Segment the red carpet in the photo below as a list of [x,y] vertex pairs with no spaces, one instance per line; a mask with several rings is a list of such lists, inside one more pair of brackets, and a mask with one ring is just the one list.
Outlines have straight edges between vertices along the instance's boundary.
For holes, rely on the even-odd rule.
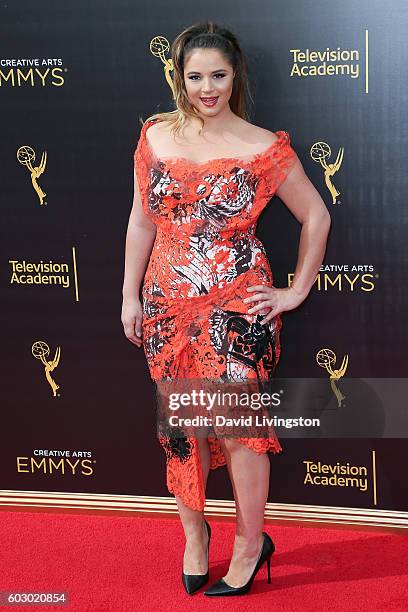
[[[272,584],[268,586],[265,566],[260,570],[249,595],[239,597],[207,598],[200,592],[192,596],[185,595],[180,577],[184,538],[181,525],[178,520],[22,512],[0,512],[0,591],[68,591],[71,603],[67,606],[20,606],[14,609],[32,611],[36,609],[119,612],[138,610],[235,610],[336,611],[408,611],[408,538],[404,535],[377,532],[271,525],[264,527],[275,541],[276,549],[271,561]],[[210,584],[226,573],[232,545],[234,527],[233,523],[219,523],[209,518],[213,529],[210,554]]]

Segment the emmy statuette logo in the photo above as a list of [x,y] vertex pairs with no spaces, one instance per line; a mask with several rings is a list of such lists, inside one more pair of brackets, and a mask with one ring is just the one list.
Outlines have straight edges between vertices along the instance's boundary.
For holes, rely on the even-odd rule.
[[55,355],[53,359],[49,360],[47,359],[50,353],[50,349],[47,343],[43,341],[39,340],[34,342],[32,346],[32,354],[35,358],[40,360],[44,366],[45,376],[48,382],[51,387],[54,397],[58,396],[57,395],[57,390],[61,387],[52,379],[51,372],[59,365],[61,351],[59,346],[56,348]]
[[310,153],[312,159],[323,167],[326,186],[331,194],[333,204],[341,202],[336,197],[341,194],[332,183],[331,178],[340,168],[343,160],[344,152],[344,148],[340,146],[335,163],[327,163],[327,159],[331,157],[331,148],[326,142],[318,141],[311,146]]
[[20,147],[17,151],[17,159],[21,164],[26,166],[30,174],[33,187],[39,197],[40,205],[47,205],[44,201],[45,193],[37,182],[37,179],[44,173],[46,165],[47,153],[43,152],[41,156],[41,160],[39,166],[34,166],[33,164],[35,160],[35,152],[30,146],[26,145]]
[[325,368],[330,375],[330,385],[337,399],[338,407],[342,407],[342,401],[347,397],[343,395],[336,385],[336,381],[343,377],[346,371],[348,363],[348,355],[344,355],[341,365],[339,369],[332,369],[336,362],[336,355],[331,349],[323,348],[316,353],[316,360],[319,366]]
[[160,36],[156,36],[151,40],[150,45],[150,50],[153,55],[161,60],[164,65],[163,70],[164,70],[165,78],[172,91],[173,97],[175,99],[175,94],[172,80],[170,74],[170,72],[174,70],[173,62],[171,58],[168,58],[164,55],[169,52],[170,48],[170,44],[167,38]]

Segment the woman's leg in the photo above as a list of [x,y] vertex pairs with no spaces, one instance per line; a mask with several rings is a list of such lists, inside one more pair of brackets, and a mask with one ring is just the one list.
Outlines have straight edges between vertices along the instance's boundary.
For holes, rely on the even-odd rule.
[[219,440],[227,461],[227,465],[232,485],[236,504],[236,532],[233,553],[228,571],[224,579],[230,586],[237,587],[241,586],[247,582],[253,571],[263,543],[264,512],[269,490],[270,462],[267,453],[259,454],[234,439],[220,438]]
[[[206,526],[204,522],[204,516],[202,511],[193,510],[185,505],[180,498],[176,496],[176,500],[186,539],[186,544],[183,561],[184,574],[205,574],[208,568],[207,559],[207,553],[208,535]],[[210,450],[207,438],[197,438],[203,475],[205,490],[210,467]]]

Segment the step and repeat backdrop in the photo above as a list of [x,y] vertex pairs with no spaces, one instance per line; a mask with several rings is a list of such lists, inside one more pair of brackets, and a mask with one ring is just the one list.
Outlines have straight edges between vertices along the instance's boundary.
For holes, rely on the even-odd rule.
[[[276,374],[280,377],[318,378],[332,419],[348,427],[332,438],[289,434],[282,437],[283,452],[271,458],[270,502],[408,511],[408,496],[401,467],[408,461],[408,444],[404,409],[407,341],[407,151],[408,143],[406,59],[404,55],[408,9],[405,0],[328,3],[318,0],[253,0],[249,11],[246,0],[208,0],[204,3],[85,0],[78,4],[42,0],[4,5],[0,8],[1,193],[2,285],[1,402],[2,406],[1,489],[19,491],[82,492],[166,497],[165,455],[156,436],[155,394],[143,351],[125,339],[121,321],[125,236],[133,195],[133,155],[140,134],[140,118],[173,108],[170,43],[183,28],[208,18],[231,29],[240,39],[248,64],[252,95],[251,122],[274,131],[286,130],[308,176],[319,191],[331,215],[332,223],[325,259],[307,300],[296,310],[282,314],[281,355]],[[288,286],[296,265],[301,226],[276,195],[260,216],[257,233],[268,251],[276,287]],[[215,499],[234,499],[226,467],[211,472],[206,496]],[[346,402],[355,393],[358,401]]]

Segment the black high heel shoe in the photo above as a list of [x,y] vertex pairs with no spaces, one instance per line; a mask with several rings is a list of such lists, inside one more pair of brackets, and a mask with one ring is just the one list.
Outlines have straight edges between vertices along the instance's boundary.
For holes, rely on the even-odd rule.
[[[194,593],[208,582],[209,578],[209,568],[205,575],[198,575],[186,574],[182,570],[182,581],[186,591],[189,595]],[[207,555],[207,561],[209,564],[209,547],[211,535],[211,529],[209,523],[204,519],[207,529],[208,534]]]
[[268,583],[271,584],[270,569],[270,560],[271,556],[275,550],[275,546],[271,538],[266,532],[262,532],[264,539],[260,554],[253,572],[247,583],[240,587],[233,587],[227,584],[222,578],[212,585],[209,589],[204,592],[205,595],[212,596],[242,595],[247,593],[249,591],[256,574],[265,561],[267,562],[268,576]]

